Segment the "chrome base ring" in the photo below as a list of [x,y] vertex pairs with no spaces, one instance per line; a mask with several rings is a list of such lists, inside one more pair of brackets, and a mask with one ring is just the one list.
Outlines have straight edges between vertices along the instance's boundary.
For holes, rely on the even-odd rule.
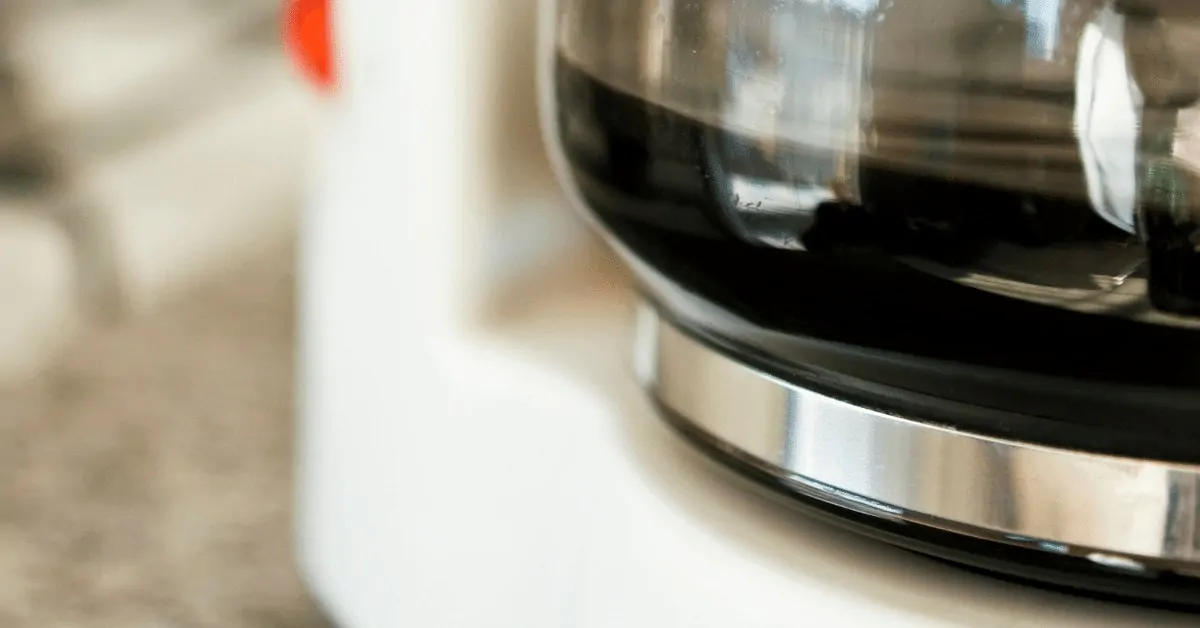
[[1040,555],[1070,560],[1097,571],[1142,579],[1168,575],[1189,588],[1200,585],[1200,466],[1099,455],[977,435],[856,405],[805,389],[748,367],[699,333],[682,329],[651,304],[638,308],[634,364],[640,381],[675,426],[730,464],[769,478],[772,484],[795,496],[859,518],[1030,550]]

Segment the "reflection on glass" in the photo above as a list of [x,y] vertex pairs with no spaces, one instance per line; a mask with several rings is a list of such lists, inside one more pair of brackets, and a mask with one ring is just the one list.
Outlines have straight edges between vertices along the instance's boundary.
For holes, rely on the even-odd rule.
[[1075,101],[1075,129],[1078,134],[1083,165],[1087,180],[1088,195],[1093,207],[1104,220],[1128,233],[1137,231],[1134,214],[1137,201],[1137,143],[1143,104],[1141,91],[1131,77],[1127,65],[1124,31],[1124,17],[1107,7],[1097,14],[1083,30],[1079,45]]
[[860,152],[865,35],[863,20],[875,6],[871,0],[843,0],[829,3],[793,3],[775,13],[770,21],[760,20],[753,11],[733,13],[729,19],[726,76],[728,99],[721,113],[722,127],[747,130],[744,134],[727,134],[711,147],[709,157],[724,195],[718,199],[733,229],[746,241],[782,248],[803,248],[799,236],[810,229],[822,204],[857,198],[856,157]]
[[1020,11],[1025,16],[1026,50],[1029,56],[1036,59],[1047,60],[1054,58],[1058,48],[1062,11],[1062,0],[992,0],[996,5]]

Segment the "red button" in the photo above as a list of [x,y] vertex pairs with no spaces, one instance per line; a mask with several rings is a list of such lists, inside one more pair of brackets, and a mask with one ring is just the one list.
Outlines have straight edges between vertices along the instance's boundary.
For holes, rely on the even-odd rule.
[[305,76],[323,91],[333,91],[336,85],[336,75],[330,18],[330,0],[285,0],[288,5],[285,11],[285,26],[284,33],[285,43],[294,61]]

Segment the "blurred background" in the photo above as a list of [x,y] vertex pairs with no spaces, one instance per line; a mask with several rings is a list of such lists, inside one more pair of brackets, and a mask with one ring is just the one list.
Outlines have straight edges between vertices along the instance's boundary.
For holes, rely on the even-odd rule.
[[298,205],[322,103],[294,70],[281,44],[281,0],[3,0],[0,4],[0,626],[52,628],[107,627],[263,628],[325,626],[294,573],[290,536],[292,427],[293,243]]

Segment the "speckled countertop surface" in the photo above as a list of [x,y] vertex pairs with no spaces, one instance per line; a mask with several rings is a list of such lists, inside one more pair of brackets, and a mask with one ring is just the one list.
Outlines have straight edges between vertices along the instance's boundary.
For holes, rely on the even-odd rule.
[[169,304],[153,315],[90,331],[73,341],[58,364],[34,382],[0,391],[0,626],[50,628],[314,628],[327,626],[303,589],[291,558],[293,294],[292,247],[280,246],[262,252],[255,261]]

